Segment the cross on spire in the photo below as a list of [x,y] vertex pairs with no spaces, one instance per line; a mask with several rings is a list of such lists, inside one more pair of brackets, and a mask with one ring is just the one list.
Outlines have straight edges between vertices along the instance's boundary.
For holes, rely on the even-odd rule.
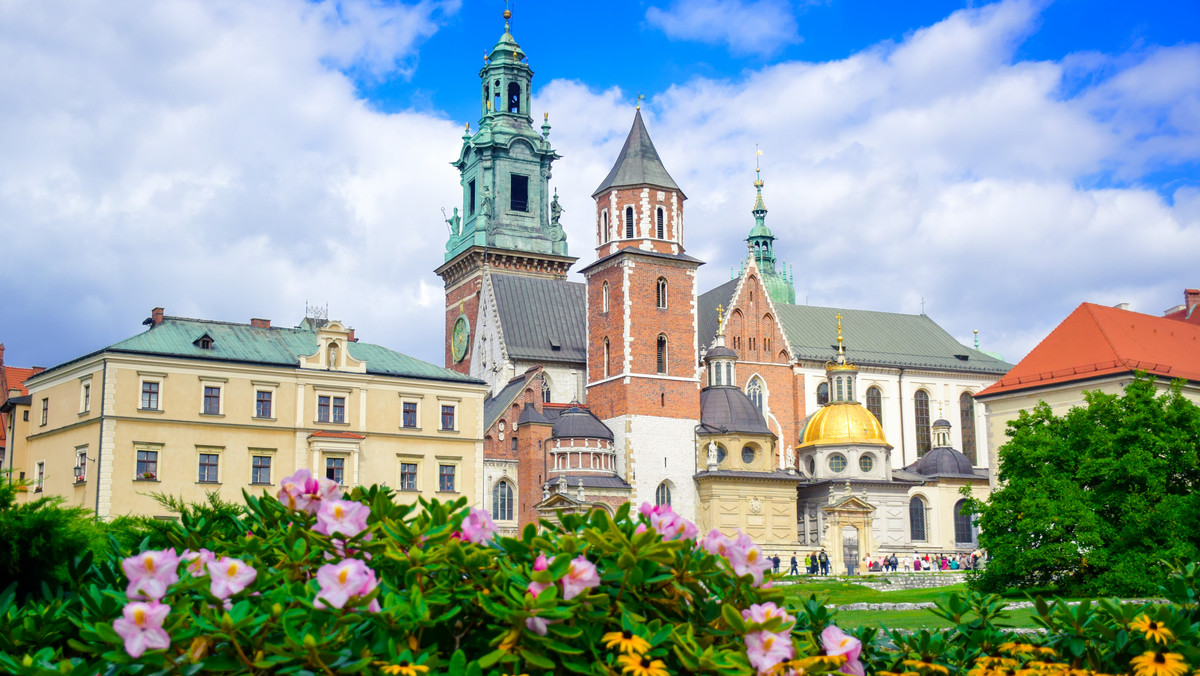
[[723,305],[718,305],[716,309],[718,316],[718,332],[720,332],[723,328],[724,319],[723,318],[724,310]]

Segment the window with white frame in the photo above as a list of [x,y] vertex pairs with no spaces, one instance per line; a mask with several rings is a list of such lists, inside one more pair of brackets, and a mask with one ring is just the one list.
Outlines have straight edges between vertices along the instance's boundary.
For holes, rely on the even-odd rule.
[[76,461],[74,471],[74,478],[76,483],[81,483],[87,480],[86,464],[87,462],[87,446],[81,446],[76,448]]
[[212,449],[201,449],[198,455],[198,483],[219,483],[219,468],[220,454]]
[[333,395],[318,395],[317,402],[317,422],[334,423],[346,423],[346,397]]
[[159,469],[158,464],[158,451],[145,448],[139,448],[136,452],[136,470],[135,479],[139,480],[154,481],[158,480]]
[[402,401],[402,427],[414,429],[419,428],[419,419],[418,402],[414,401]]
[[494,485],[492,495],[492,518],[497,521],[502,520],[513,520],[513,492],[511,484],[506,480],[500,480]]
[[330,479],[340,486],[345,484],[345,457],[339,456],[327,456],[325,460],[325,478]]
[[418,491],[418,464],[415,460],[411,461],[404,461],[402,460],[400,464],[400,479],[399,490],[404,491]]
[[269,390],[257,389],[255,396],[255,408],[254,417],[262,419],[273,419],[273,391]]
[[220,415],[222,410],[221,403],[222,387],[217,384],[204,384],[203,388],[202,413],[206,415]]
[[36,477],[35,492],[41,492],[44,490],[45,468],[45,461],[38,461],[36,468]]
[[443,403],[440,407],[441,412],[440,419],[440,429],[444,431],[451,431],[455,430],[456,414],[456,406],[453,404],[447,404]]
[[42,403],[41,410],[41,418],[40,425],[45,427],[48,423],[48,398],[42,398],[41,403]]
[[456,464],[439,464],[439,479],[438,490],[441,492],[456,492]]
[[251,456],[251,483],[258,485],[271,485],[272,467],[273,455],[255,454]]
[[140,379],[140,385],[139,389],[140,395],[139,409],[147,411],[163,411],[161,398],[163,385],[165,378],[165,374],[155,374],[139,373]]
[[91,387],[91,378],[89,377],[81,380],[80,395],[80,413],[87,413],[90,409]]

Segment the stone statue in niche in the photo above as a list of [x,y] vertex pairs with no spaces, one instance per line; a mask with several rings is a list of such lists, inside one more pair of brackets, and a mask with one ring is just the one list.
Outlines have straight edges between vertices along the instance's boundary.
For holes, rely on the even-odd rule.
[[719,464],[718,455],[718,446],[715,442],[710,440],[708,447],[708,454],[707,461],[708,469],[711,471],[715,470]]
[[478,218],[480,222],[477,229],[486,232],[490,229],[492,217],[492,196],[490,186],[484,184],[482,191],[480,212]]

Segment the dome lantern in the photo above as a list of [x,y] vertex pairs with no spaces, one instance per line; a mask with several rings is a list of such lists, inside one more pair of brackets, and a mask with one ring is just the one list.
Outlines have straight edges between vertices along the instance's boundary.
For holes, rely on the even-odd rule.
[[707,387],[736,387],[736,371],[737,353],[725,346],[724,337],[724,309],[722,305],[716,308],[718,315],[718,329],[716,337],[711,348],[705,353],[704,360],[707,366],[708,376]]

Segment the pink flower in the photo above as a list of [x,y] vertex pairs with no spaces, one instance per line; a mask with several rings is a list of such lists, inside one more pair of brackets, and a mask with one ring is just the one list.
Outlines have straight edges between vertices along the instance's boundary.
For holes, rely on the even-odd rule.
[[[527,589],[528,593],[536,597],[544,590],[552,586],[553,583],[547,583],[531,581]],[[533,571],[543,571],[548,570],[549,562],[544,554],[539,554],[533,565]]]
[[770,569],[771,563],[749,537],[740,531],[738,537],[729,548],[727,556],[737,576],[751,575],[755,586],[761,585],[766,571]]
[[223,600],[230,596],[243,590],[256,579],[257,571],[240,560],[222,556],[219,560],[210,562],[206,564],[211,580],[210,589],[212,594],[218,598]]
[[492,539],[498,528],[486,510],[472,508],[462,523],[462,537],[470,542],[478,544],[485,544]]
[[317,517],[317,522],[313,528],[314,531],[331,537],[339,533],[345,538],[351,538],[366,530],[366,522],[370,512],[370,508],[362,502],[340,500],[321,500],[316,513]]
[[839,669],[843,673],[858,676],[865,676],[865,670],[859,659],[862,647],[861,641],[844,633],[836,625],[829,625],[822,632],[820,637],[825,654],[832,656],[837,655],[843,655],[847,656],[847,662]]
[[314,478],[308,469],[300,469],[291,476],[281,480],[278,495],[278,499],[289,508],[315,514],[322,500],[341,499],[344,494],[336,482],[326,478],[318,479]]
[[600,585],[600,578],[596,567],[582,555],[571,561],[567,574],[562,578],[563,594],[563,599],[570,599],[584,591]]
[[751,622],[758,623],[765,623],[775,618],[782,618],[785,627],[794,620],[788,615],[785,609],[778,607],[774,602],[768,602],[763,604],[753,604],[747,609],[742,611],[743,618]]
[[123,638],[127,653],[134,658],[140,657],[147,649],[157,650],[170,648],[170,637],[162,626],[171,608],[156,601],[148,603],[135,601],[124,605],[123,617],[113,621],[113,627],[117,634]]
[[733,543],[729,538],[725,536],[717,529],[713,529],[699,542],[700,546],[708,552],[715,555],[728,556],[728,550],[732,547]]
[[[321,588],[314,602],[314,606],[321,608],[328,606],[341,609],[351,597],[369,595],[379,583],[374,573],[363,561],[356,559],[348,559],[335,564],[327,564],[318,569],[317,580]],[[372,611],[379,611],[379,605],[374,600],[367,608]]]
[[165,594],[169,586],[179,581],[177,569],[180,560],[174,549],[166,549],[158,551],[149,550],[122,560],[122,568],[130,582],[126,591],[128,598],[136,600],[141,599],[161,599]]
[[695,539],[699,532],[695,524],[675,513],[669,505],[659,505],[652,507],[647,503],[643,503],[640,513],[649,520],[651,526],[661,535],[664,540],[685,539]]
[[215,553],[203,548],[198,551],[186,550],[180,555],[180,559],[188,562],[185,569],[193,577],[203,577],[205,574],[205,568],[208,563],[216,559]]
[[744,637],[748,658],[752,666],[756,667],[761,675],[780,663],[794,658],[794,648],[790,636],[785,633],[775,633],[764,631],[747,633]]
[[525,623],[528,630],[541,636],[545,636],[547,633],[549,622],[545,619],[534,616],[535,617],[526,618]]

